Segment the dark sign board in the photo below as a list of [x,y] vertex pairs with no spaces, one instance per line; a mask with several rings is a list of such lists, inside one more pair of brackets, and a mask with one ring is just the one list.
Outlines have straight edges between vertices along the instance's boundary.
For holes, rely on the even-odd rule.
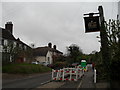
[[85,32],[93,32],[100,31],[99,18],[99,16],[95,16],[91,17],[84,17],[85,25],[85,30],[86,28]]

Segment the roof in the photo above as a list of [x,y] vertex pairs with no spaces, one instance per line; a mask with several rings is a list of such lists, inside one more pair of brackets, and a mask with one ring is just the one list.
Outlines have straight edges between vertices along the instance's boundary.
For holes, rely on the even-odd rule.
[[46,56],[47,52],[49,51],[58,53],[63,54],[63,53],[59,51],[49,47],[45,46],[46,47],[40,47],[36,48],[32,51],[34,51],[34,56]]
[[17,43],[24,45],[30,48],[32,48],[23,42],[18,38],[17,40],[16,38]]
[[9,40],[17,41],[17,43],[20,43],[27,46],[27,47],[31,48],[31,47],[21,41],[20,40],[19,38],[17,39],[14,37],[12,33],[5,29],[0,27],[0,32],[2,32],[2,34],[0,34],[0,38],[3,38]]
[[1,37],[5,39],[14,40],[16,40],[14,36],[7,30],[2,28],[0,28],[0,32],[2,32],[2,37],[0,34],[0,38]]

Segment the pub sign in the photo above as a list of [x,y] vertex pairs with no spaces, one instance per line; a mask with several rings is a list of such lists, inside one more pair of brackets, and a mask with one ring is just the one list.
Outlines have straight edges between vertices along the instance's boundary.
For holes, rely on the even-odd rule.
[[86,34],[88,32],[93,32],[100,31],[99,18],[99,16],[95,16],[91,17],[84,17],[85,25],[85,30]]

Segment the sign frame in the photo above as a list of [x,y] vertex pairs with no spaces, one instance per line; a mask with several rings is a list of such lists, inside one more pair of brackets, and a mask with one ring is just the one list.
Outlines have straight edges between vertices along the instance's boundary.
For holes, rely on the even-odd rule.
[[85,27],[85,33],[90,32],[96,32],[100,31],[99,17],[100,16],[93,16],[91,17],[84,17]]

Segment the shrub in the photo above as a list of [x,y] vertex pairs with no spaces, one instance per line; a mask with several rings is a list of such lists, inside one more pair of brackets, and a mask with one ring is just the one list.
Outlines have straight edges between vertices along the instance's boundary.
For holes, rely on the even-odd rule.
[[67,63],[65,62],[56,62],[54,65],[55,68],[62,68],[67,66]]

